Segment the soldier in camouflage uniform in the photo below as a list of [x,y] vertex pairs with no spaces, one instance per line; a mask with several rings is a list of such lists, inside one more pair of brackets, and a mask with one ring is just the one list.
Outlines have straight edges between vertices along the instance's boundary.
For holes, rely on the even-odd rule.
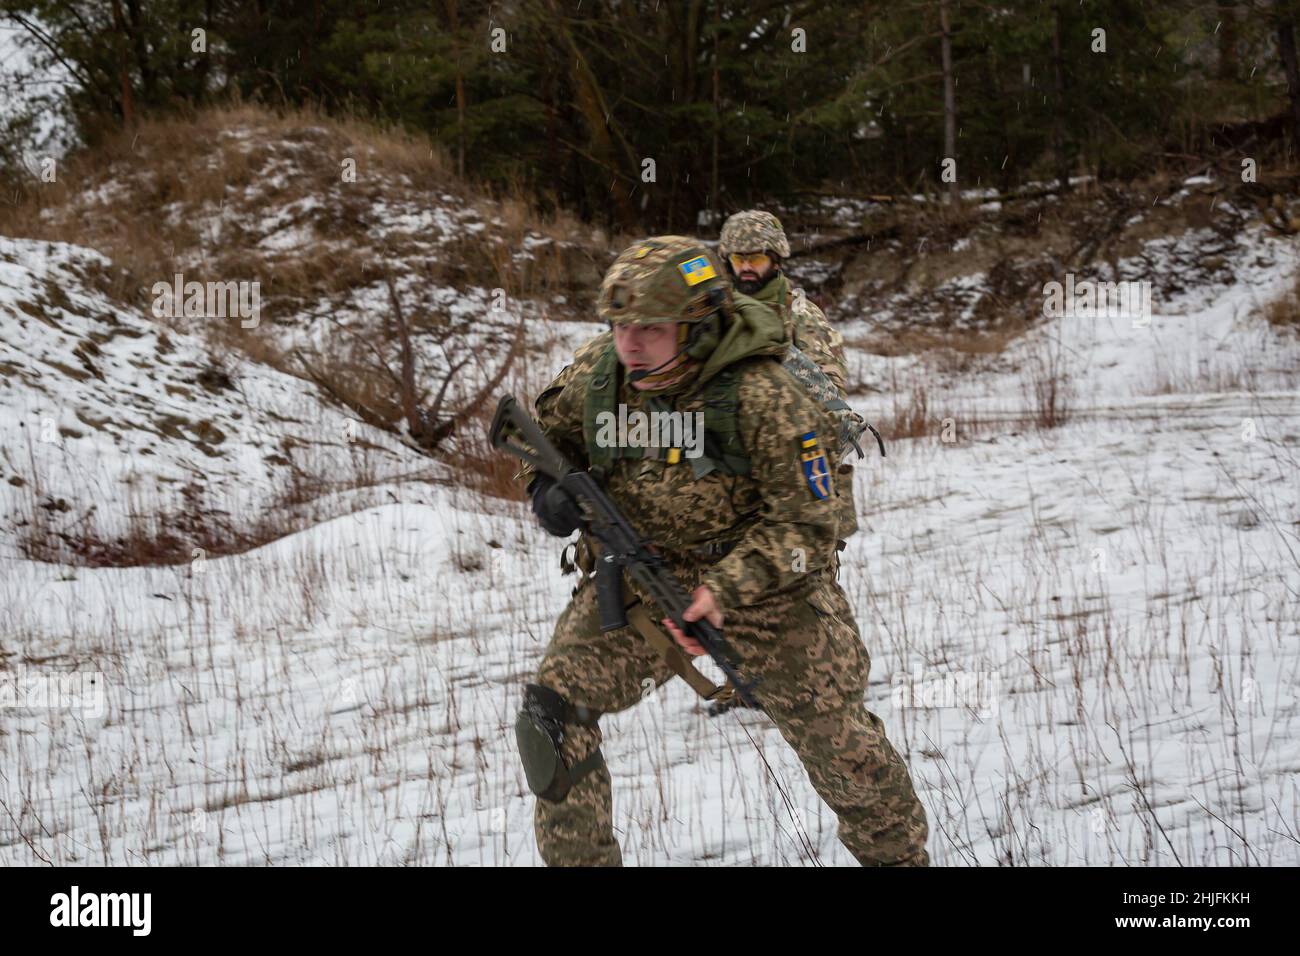
[[[781,263],[790,253],[788,239],[778,218],[773,214],[759,210],[748,210],[730,216],[723,225],[718,246],[729,275],[738,291],[776,310],[781,316],[788,340],[806,354],[834,384],[841,400],[847,400],[847,366],[842,337],[830,324],[823,311],[809,300],[803,290],[791,286],[781,270]],[[846,461],[840,464],[838,454],[832,463],[845,489],[838,499],[841,510],[840,540],[836,550],[844,550],[843,542],[858,531],[858,524],[853,493],[853,465]],[[598,354],[609,346],[610,332],[602,332],[581,346],[575,356],[575,363],[561,375],[571,374],[588,356]]]
[[[722,226],[718,248],[737,290],[779,310],[786,324],[788,338],[811,358],[834,383],[843,399],[847,398],[847,369],[842,336],[832,328],[821,309],[808,300],[802,289],[792,287],[781,270],[781,264],[790,254],[789,241],[776,215],[760,210],[748,210],[731,215]],[[842,500],[843,506],[841,540],[846,540],[859,529],[852,491],[853,465],[846,461],[838,466],[837,473],[847,490]]]
[[[755,684],[754,697],[797,753],[818,793],[837,815],[841,841],[863,865],[927,865],[927,822],[903,761],[886,738],[882,722],[863,703],[870,663],[846,597],[835,580],[833,559],[840,521],[836,485],[823,460],[815,464],[819,437],[831,435],[827,415],[780,363],[788,345],[780,317],[768,307],[738,306],[716,260],[694,239],[669,236],[643,240],[620,255],[604,278],[597,308],[614,329],[614,341],[601,351],[590,348],[536,399],[537,420],[548,437],[571,462],[590,469],[635,527],[663,555],[693,600],[685,619],[705,618],[722,628],[740,674]],[[599,715],[627,709],[641,699],[643,680],[665,683],[674,673],[633,626],[601,633],[594,585],[583,581],[560,617],[533,684],[527,687],[517,730],[530,787],[536,795],[535,832],[542,858],[550,865],[622,865],[613,831],[611,779],[600,751]],[[606,449],[593,444],[590,396],[611,393],[632,412],[660,403],[685,412],[701,410],[703,397],[723,377],[735,385],[735,435],[744,451],[746,467],[723,466],[715,453],[704,461],[647,448]],[[578,526],[578,509],[570,497],[544,475],[535,475],[528,488],[539,520],[553,535],[568,536]],[[665,333],[677,353],[649,368],[651,350],[635,352],[634,336]],[[688,654],[703,650],[664,618],[664,626]],[[663,614],[627,579],[628,596],[660,619]]]
[[720,232],[719,249],[737,290],[783,311],[791,341],[816,361],[843,394],[847,391],[847,369],[842,336],[830,324],[820,308],[808,300],[803,290],[792,286],[781,270],[782,261],[790,256],[789,243],[780,221],[775,215],[759,210],[748,210],[729,216]]

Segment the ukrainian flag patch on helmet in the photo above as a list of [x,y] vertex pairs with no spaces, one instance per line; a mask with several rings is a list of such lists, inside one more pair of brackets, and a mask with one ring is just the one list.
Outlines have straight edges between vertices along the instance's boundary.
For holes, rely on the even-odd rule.
[[709,279],[716,278],[716,273],[706,256],[700,256],[680,263],[677,267],[684,277],[688,286],[693,286]]
[[830,497],[831,491],[831,480],[828,463],[824,452],[818,445],[815,432],[808,432],[801,436],[800,443],[804,450],[801,454],[801,463],[804,476],[814,497],[820,500]]

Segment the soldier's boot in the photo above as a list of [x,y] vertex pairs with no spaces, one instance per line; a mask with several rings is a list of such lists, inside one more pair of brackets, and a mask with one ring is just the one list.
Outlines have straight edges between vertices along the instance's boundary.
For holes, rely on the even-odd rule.
[[838,838],[863,866],[929,866],[929,858],[925,846],[929,831],[924,809],[915,793],[906,765],[885,736],[883,723],[859,701],[853,700],[834,710],[776,716],[778,726],[801,760],[816,791],[838,816]]
[[555,690],[531,683],[526,689],[524,705],[515,728],[529,786],[537,797],[534,818],[535,835],[540,854],[547,866],[622,866],[621,852],[613,834],[611,780],[600,749],[602,737],[595,714],[572,705]]

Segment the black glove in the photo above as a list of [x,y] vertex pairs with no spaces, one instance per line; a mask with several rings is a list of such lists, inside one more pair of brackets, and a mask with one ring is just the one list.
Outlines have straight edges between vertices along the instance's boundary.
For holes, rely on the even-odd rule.
[[551,478],[544,475],[538,475],[529,486],[532,497],[532,508],[542,527],[551,534],[560,537],[569,537],[577,528],[581,519],[581,512],[576,501]]

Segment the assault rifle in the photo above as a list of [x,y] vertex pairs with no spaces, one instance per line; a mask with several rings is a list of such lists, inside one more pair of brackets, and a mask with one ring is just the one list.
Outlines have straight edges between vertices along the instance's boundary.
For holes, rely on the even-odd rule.
[[705,619],[688,623],[682,615],[692,601],[663,558],[654,552],[588,472],[572,466],[545,436],[535,421],[521,408],[513,396],[504,396],[499,402],[488,435],[493,447],[523,460],[553,480],[579,503],[587,532],[602,546],[597,562],[596,583],[602,630],[609,630],[628,625],[621,587],[624,569],[682,631],[700,643],[729,680],[737,695],[748,707],[759,708],[752,695],[752,684],[743,681],[731,662],[732,654],[720,631]]

